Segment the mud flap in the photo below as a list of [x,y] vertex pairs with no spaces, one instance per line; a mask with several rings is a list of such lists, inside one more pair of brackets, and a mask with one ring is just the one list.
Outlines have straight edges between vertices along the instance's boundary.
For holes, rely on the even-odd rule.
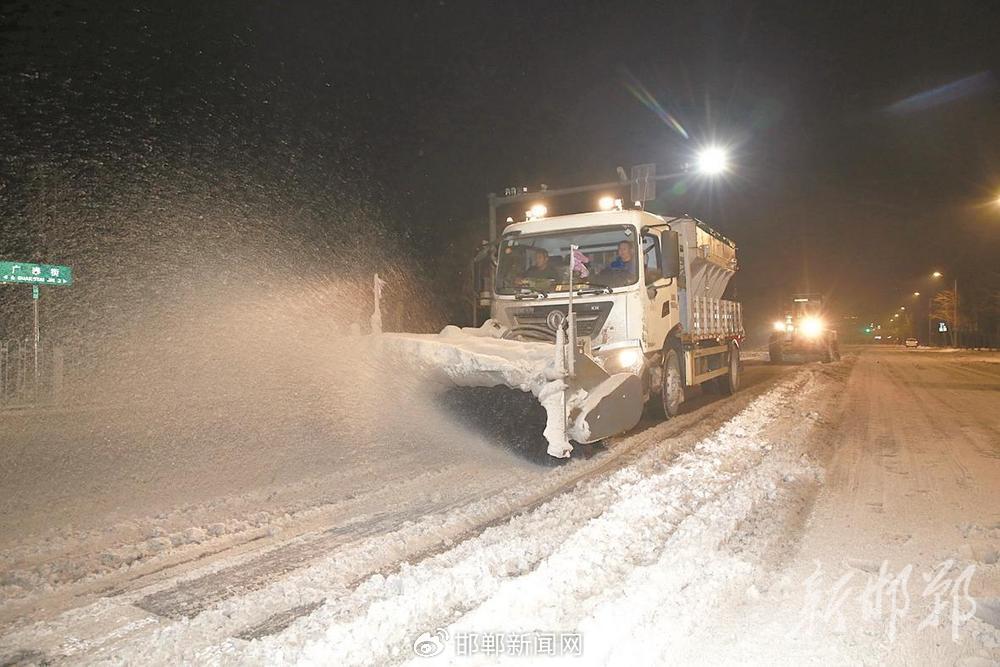
[[581,444],[592,443],[628,431],[639,422],[643,409],[643,392],[641,378],[631,373],[619,373],[611,376],[589,356],[580,354],[575,359],[575,376],[568,381],[571,395],[575,389],[584,389],[588,395],[569,418],[572,424],[570,432],[573,439]]

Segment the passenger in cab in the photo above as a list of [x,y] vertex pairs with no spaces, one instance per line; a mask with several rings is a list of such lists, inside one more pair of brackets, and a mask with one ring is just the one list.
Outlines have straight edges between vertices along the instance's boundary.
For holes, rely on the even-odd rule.
[[633,242],[628,240],[621,240],[617,248],[617,257],[599,274],[597,282],[613,287],[625,286],[635,282],[637,275],[637,267],[635,257],[635,248]]
[[618,243],[618,256],[608,267],[613,270],[626,272],[629,277],[634,276],[636,267],[634,255],[634,246],[632,241],[624,240]]

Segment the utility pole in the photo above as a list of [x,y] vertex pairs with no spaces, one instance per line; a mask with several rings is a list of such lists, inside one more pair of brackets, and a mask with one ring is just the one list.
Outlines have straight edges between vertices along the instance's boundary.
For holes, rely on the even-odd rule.
[[489,213],[489,239],[490,243],[495,242],[497,235],[496,216],[497,196],[493,193],[488,193]]
[[37,399],[38,391],[38,374],[40,333],[39,324],[38,302],[40,294],[39,286],[32,284],[33,312],[33,353],[34,351],[33,378],[34,381],[33,388]]

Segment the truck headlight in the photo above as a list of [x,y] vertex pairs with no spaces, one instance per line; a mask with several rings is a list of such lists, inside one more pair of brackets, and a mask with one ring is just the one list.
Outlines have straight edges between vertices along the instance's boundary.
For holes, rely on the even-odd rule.
[[[630,344],[623,346],[597,352],[596,357],[599,364],[610,374],[626,372],[641,376],[647,362],[642,349],[637,345]],[[637,341],[629,341],[629,343],[637,343]]]
[[784,321],[775,321],[773,324],[774,331],[779,332],[785,332],[785,325]]
[[616,356],[616,361],[618,366],[624,369],[631,369],[639,364],[642,355],[640,354],[639,350],[632,348],[626,348],[618,352]]
[[814,317],[808,317],[803,319],[800,327],[803,334],[808,337],[815,337],[821,334],[824,328],[824,323],[820,318]]

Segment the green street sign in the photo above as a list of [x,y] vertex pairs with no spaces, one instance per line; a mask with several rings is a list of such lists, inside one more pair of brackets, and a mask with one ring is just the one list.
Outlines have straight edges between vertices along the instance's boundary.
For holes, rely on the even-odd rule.
[[71,285],[73,281],[72,270],[69,266],[38,264],[23,262],[0,261],[0,283],[10,283],[52,286]]

